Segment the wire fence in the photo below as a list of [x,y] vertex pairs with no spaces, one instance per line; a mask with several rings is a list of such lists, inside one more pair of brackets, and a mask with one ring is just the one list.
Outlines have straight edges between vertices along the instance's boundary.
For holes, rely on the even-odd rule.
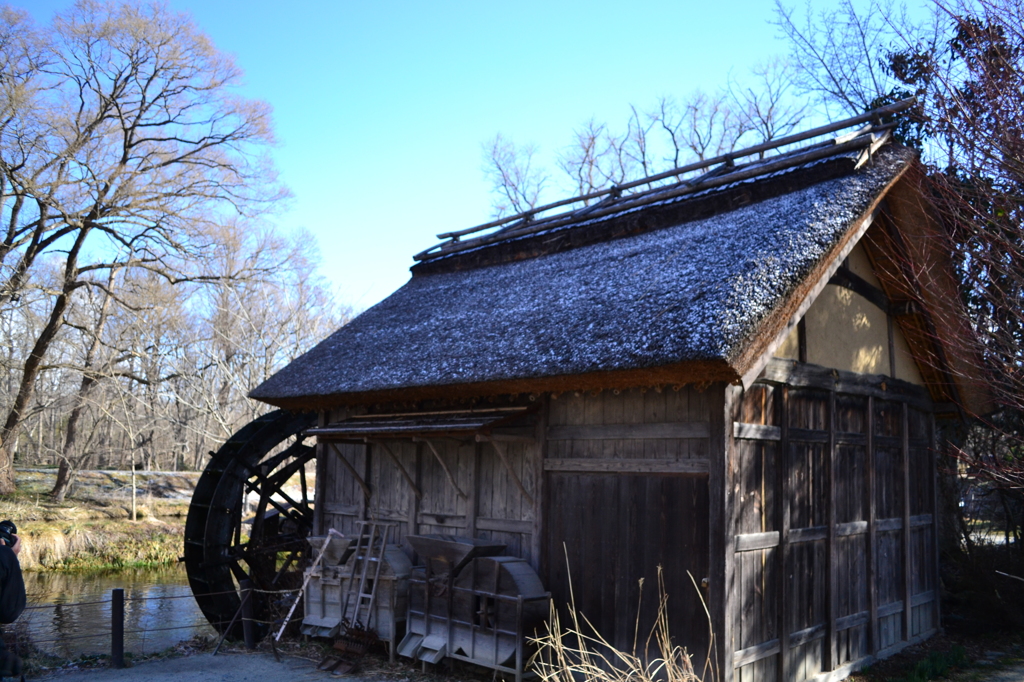
[[[43,651],[43,645],[62,644],[82,640],[109,639],[111,666],[115,668],[125,667],[125,636],[142,636],[143,642],[150,633],[196,630],[196,624],[174,625],[125,629],[125,607],[126,603],[159,602],[197,598],[191,594],[126,597],[123,587],[111,590],[109,599],[31,605],[24,608],[26,612],[60,611],[85,607],[105,607],[109,605],[110,618],[108,623],[92,621],[95,631],[78,634],[62,634],[56,637],[39,638],[27,635],[26,648]],[[238,596],[240,604],[233,619],[208,623],[222,635],[213,654],[218,652],[225,639],[236,623],[240,625],[247,648],[255,647],[254,625],[280,626],[283,620],[262,620],[251,614],[251,594],[280,595],[299,593],[299,588],[282,590],[261,590],[243,584],[242,589],[207,593],[201,597]],[[14,626],[15,635],[19,640],[25,635],[24,629],[31,629],[31,624],[23,622]],[[76,628],[81,629],[81,623],[76,623]]]

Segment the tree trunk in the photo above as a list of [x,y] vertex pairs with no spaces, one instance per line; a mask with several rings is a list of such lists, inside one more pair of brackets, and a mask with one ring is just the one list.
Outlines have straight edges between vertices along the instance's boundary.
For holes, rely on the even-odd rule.
[[[78,424],[84,410],[85,400],[100,380],[91,372],[95,363],[95,356],[103,334],[108,316],[110,298],[109,294],[105,294],[100,308],[98,320],[84,360],[83,374],[79,389],[75,396],[73,406],[69,416],[63,449],[59,455],[61,459],[55,483],[50,495],[56,503],[63,502],[81,464],[80,457],[76,451],[76,445],[78,434]],[[108,281],[108,292],[112,287],[116,270],[111,269]]]

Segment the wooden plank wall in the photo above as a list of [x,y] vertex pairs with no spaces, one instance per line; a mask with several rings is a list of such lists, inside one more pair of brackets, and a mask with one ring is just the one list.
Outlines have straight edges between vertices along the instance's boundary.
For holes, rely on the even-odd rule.
[[559,607],[569,602],[571,586],[577,608],[617,648],[631,652],[638,629],[641,648],[657,611],[657,568],[661,565],[669,606],[669,627],[674,640],[702,657],[706,651],[708,624],[689,570],[698,584],[708,573],[708,497],[709,393],[685,386],[679,390],[638,390],[562,395],[550,401],[545,469],[544,554],[541,576]]
[[733,431],[735,460],[733,464],[735,551],[732,580],[737,584],[729,608],[733,679],[746,682],[842,679],[854,669],[931,635],[938,627],[934,508],[933,422],[927,399],[914,389],[895,391],[879,378],[860,379],[847,373],[789,375],[769,372],[769,378],[744,392]]
[[[397,541],[401,542],[406,535],[440,533],[497,540],[507,545],[506,554],[525,558],[537,568],[539,559],[535,547],[535,521],[538,505],[537,465],[540,449],[540,442],[500,442],[499,447],[507,448],[507,459],[532,500],[524,496],[490,443],[439,438],[430,440],[455,480],[454,486],[428,444],[404,438],[366,444],[320,442],[318,456],[323,462],[324,476],[318,482],[317,499],[323,500],[319,534],[332,527],[347,535],[356,531],[355,521],[363,518],[397,523]],[[359,474],[369,490],[368,497],[353,475],[353,471]],[[396,458],[415,485],[415,490],[395,463]]]

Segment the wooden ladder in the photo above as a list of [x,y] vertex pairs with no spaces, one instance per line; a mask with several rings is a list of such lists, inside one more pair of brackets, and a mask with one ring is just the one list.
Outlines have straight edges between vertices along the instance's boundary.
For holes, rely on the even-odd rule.
[[[349,627],[359,629],[368,628],[374,605],[385,552],[393,530],[397,524],[372,521],[357,521],[360,531],[348,587],[342,612],[343,618],[354,598],[354,611]],[[370,570],[371,565],[375,566],[371,575]],[[369,579],[369,590],[366,589]]]

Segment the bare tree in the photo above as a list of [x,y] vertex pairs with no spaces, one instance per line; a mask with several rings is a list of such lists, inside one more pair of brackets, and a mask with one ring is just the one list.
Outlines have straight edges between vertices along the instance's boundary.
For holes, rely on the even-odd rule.
[[39,373],[80,288],[104,288],[105,273],[112,268],[144,269],[175,283],[202,276],[194,267],[215,241],[218,215],[245,210],[281,194],[260,148],[271,142],[268,107],[239,97],[230,90],[241,74],[230,58],[218,52],[186,15],[174,14],[161,5],[117,4],[81,0],[44,30],[31,25],[26,15],[9,10],[0,13],[0,81],[0,196],[5,228],[0,248],[0,305],[8,305],[19,296],[33,270],[47,253],[61,253],[61,278],[48,300],[48,313],[27,355],[19,359],[20,378],[0,430],[0,493],[14,490],[9,444],[29,410]]
[[533,145],[519,146],[499,133],[483,147],[485,159],[484,171],[491,183],[494,196],[493,209],[496,216],[523,213],[537,205],[541,193],[547,181],[547,176],[533,164],[538,149]]

